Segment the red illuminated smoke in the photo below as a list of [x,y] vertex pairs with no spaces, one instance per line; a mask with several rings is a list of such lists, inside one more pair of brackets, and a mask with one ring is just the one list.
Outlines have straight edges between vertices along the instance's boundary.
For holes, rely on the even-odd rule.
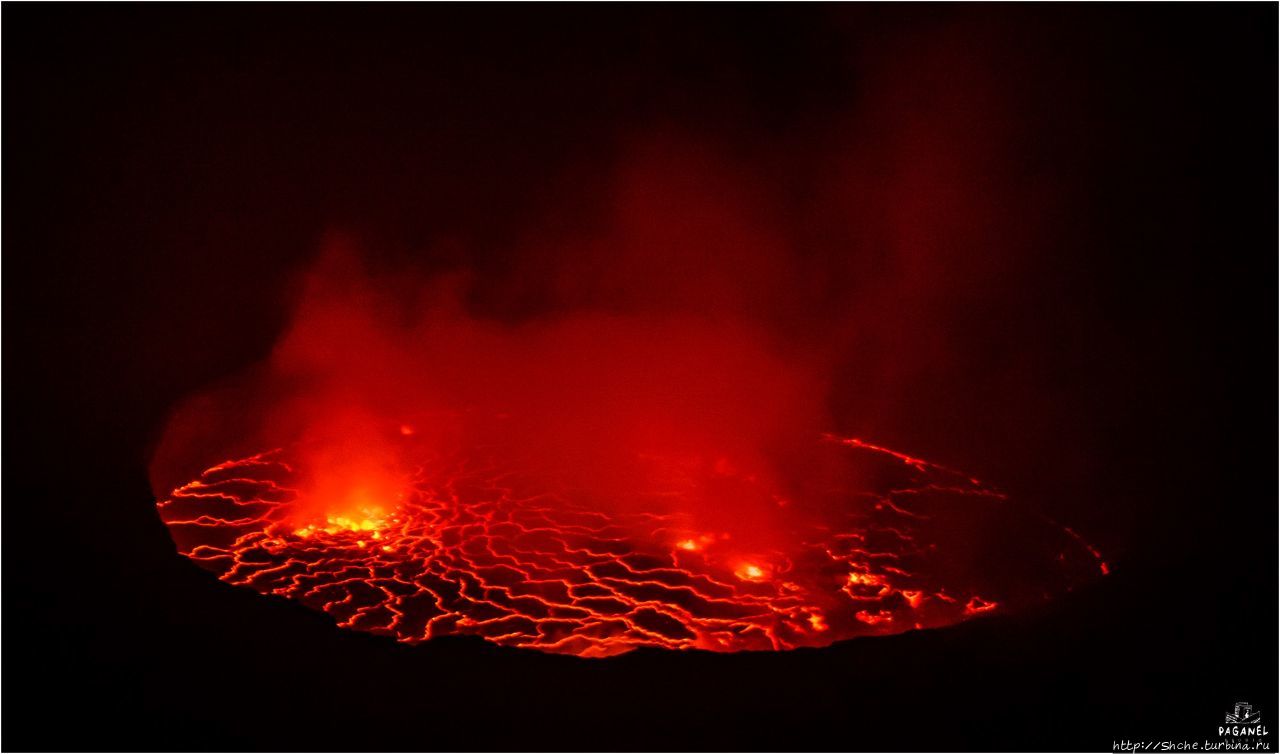
[[[152,464],[160,511],[181,551],[229,582],[303,601],[349,626],[413,642],[444,634],[476,634],[502,644],[587,655],[610,655],[641,645],[729,650],[823,645],[844,638],[936,626],[1043,600],[1107,568],[1072,531],[1046,523],[973,478],[877,445],[829,438],[842,426],[895,425],[896,415],[928,397],[911,383],[919,374],[945,371],[957,349],[946,338],[949,314],[991,287],[1008,265],[999,247],[964,234],[991,226],[991,206],[968,206],[965,193],[918,191],[962,175],[983,150],[946,151],[952,133],[916,138],[947,160],[907,163],[887,190],[899,213],[874,213],[856,202],[858,180],[802,212],[786,214],[763,176],[686,145],[657,141],[623,164],[569,230],[510,241],[512,248],[438,270],[430,273],[363,257],[349,244],[334,241],[302,281],[288,324],[266,362],[179,407]],[[837,182],[869,158],[855,149],[817,183]],[[790,224],[805,217],[831,233],[799,233]],[[982,256],[945,254],[955,248],[992,250]]]

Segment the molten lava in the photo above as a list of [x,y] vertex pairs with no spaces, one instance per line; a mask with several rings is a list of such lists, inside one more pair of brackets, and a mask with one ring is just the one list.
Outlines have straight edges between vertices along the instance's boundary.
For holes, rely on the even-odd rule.
[[[726,458],[692,464],[651,457],[637,461],[631,500],[606,502],[542,469],[524,467],[490,446],[445,453],[424,451],[412,467],[363,478],[344,476],[347,489],[335,490],[336,479],[301,474],[293,461],[300,448],[278,449],[216,465],[157,504],[181,552],[228,583],[295,600],[332,616],[341,626],[414,642],[451,634],[478,635],[497,644],[594,657],[614,655],[642,646],[720,651],[779,650],[945,625],[1043,600],[1107,570],[1099,555],[1074,533],[1009,503],[1005,496],[969,476],[858,439],[816,439],[811,454],[843,469],[841,486],[780,484],[742,471]],[[708,508],[680,503],[707,498],[769,500],[776,509],[764,537],[734,535],[731,525],[698,514]],[[415,430],[397,422],[388,429],[414,454]]]

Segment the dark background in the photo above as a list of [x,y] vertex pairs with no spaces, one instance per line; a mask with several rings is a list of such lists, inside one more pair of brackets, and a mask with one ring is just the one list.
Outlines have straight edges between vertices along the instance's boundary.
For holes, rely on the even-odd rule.
[[[8,4],[4,11],[4,477],[5,749],[1110,749],[1113,739],[1211,739],[1235,700],[1251,702],[1277,728],[1276,302],[1276,9],[1275,5],[718,7],[97,6]],[[908,41],[920,29],[964,46],[1000,41],[998,61],[1014,86],[1046,183],[1073,186],[1041,257],[990,302],[996,316],[956,327],[963,353],[940,382],[915,384],[917,400],[875,435],[886,443],[978,472],[1074,524],[1114,561],[1114,574],[1035,612],[807,652],[724,656],[643,651],[603,662],[548,656],[455,639],[408,647],[336,629],[323,615],[220,584],[175,553],[148,489],[146,461],[170,408],[184,396],[265,356],[285,318],[287,285],[333,226],[403,254],[441,237],[455,238],[474,267],[501,266],[503,245],[535,214],[545,180],[609,160],[619,131],[657,121],[744,148],[778,140],[796,142],[857,99],[863,70],[849,50],[878,48],[881,60],[914,54]],[[1001,347],[1032,355],[1042,377],[1012,389],[987,373]],[[876,390],[851,374],[853,396]]]

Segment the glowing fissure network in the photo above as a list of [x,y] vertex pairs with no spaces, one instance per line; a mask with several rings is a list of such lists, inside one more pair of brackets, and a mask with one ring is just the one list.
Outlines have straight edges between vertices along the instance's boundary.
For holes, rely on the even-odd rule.
[[[776,650],[825,645],[847,638],[942,626],[1049,598],[1107,570],[1099,554],[1074,532],[1008,503],[1002,495],[972,477],[860,440],[827,437],[814,452],[835,453],[859,470],[860,487],[833,491],[840,504],[808,509],[796,500],[794,522],[782,548],[751,547],[726,532],[704,527],[672,501],[734,471],[725,464],[664,479],[664,489],[648,491],[654,503],[647,511],[643,502],[605,511],[534,475],[521,474],[489,459],[439,457],[418,467],[395,500],[365,501],[341,511],[300,513],[301,490],[287,448],[216,464],[157,504],[180,552],[229,583],[292,599],[332,616],[342,626],[413,642],[451,634],[476,635],[501,645],[595,657],[619,654],[641,646],[721,651]],[[791,500],[764,489],[787,518]],[[736,485],[759,486],[755,479],[735,479]]]

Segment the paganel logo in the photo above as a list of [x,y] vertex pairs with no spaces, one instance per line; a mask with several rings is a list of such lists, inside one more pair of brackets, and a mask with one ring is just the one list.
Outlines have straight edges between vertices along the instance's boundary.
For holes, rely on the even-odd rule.
[[1260,723],[1260,712],[1254,711],[1252,705],[1242,702],[1236,702],[1233,712],[1226,713],[1226,722],[1245,725],[1250,724]]
[[1254,710],[1251,704],[1243,702],[1236,702],[1232,711],[1225,714],[1225,725],[1219,726],[1219,736],[1238,736],[1263,737],[1269,734],[1268,729],[1262,724],[1260,712]]

